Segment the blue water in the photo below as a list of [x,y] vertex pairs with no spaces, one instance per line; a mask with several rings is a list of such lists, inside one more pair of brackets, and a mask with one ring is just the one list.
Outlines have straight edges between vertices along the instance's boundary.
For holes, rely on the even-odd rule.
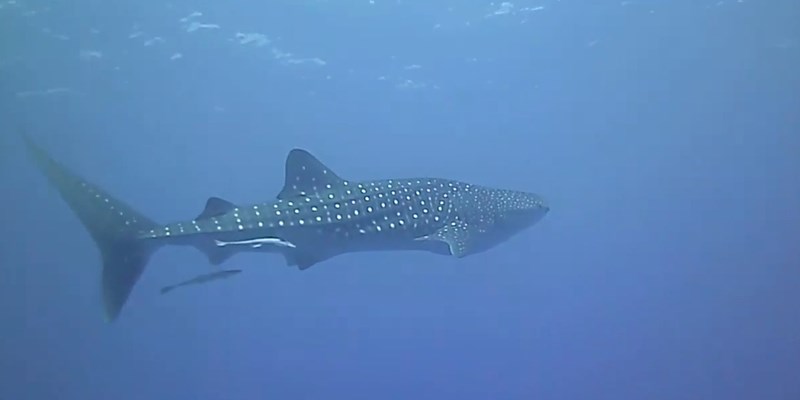
[[[514,0],[512,6],[484,1],[398,0],[292,1],[0,1],[0,186],[3,190],[0,253],[0,399],[800,399],[800,134],[800,3],[793,0],[596,1]],[[438,176],[542,194],[552,209],[542,222],[489,252],[461,259],[422,253],[368,253],[339,256],[301,272],[270,255],[238,255],[225,264],[246,272],[229,280],[159,295],[159,287],[213,270],[202,254],[191,248],[167,248],[156,254],[116,323],[103,321],[99,290],[100,254],[76,218],[23,154],[14,132],[23,127],[62,162],[154,219],[163,222],[194,217],[212,194],[241,204],[273,198],[282,185],[284,156],[294,146],[308,149],[344,178],[359,179],[412,176]]]

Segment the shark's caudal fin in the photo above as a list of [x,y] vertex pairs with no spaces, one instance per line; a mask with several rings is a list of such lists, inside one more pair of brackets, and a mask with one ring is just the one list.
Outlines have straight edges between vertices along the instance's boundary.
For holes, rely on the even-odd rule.
[[52,158],[29,138],[23,134],[23,139],[27,146],[28,152],[43,173],[80,220],[99,247],[103,262],[102,275],[102,289],[105,313],[108,320],[113,321],[119,314],[131,291],[144,269],[153,250],[153,246],[135,237],[137,232],[154,228],[156,224],[133,209],[123,202],[111,196],[100,188],[78,177]]

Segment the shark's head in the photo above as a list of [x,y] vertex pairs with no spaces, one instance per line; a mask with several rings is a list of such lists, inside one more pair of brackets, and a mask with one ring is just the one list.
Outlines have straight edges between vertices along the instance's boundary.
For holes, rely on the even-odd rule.
[[493,225],[496,230],[512,235],[534,225],[546,215],[550,208],[541,197],[532,193],[502,190],[497,192],[502,199],[498,204],[493,214],[494,220]]
[[549,207],[541,197],[533,193],[480,187],[467,188],[455,200],[459,205],[459,220],[454,226],[462,233],[455,233],[463,244],[462,246],[451,246],[451,251],[454,255],[463,256],[483,252],[505,241],[516,234],[534,225],[548,213]]

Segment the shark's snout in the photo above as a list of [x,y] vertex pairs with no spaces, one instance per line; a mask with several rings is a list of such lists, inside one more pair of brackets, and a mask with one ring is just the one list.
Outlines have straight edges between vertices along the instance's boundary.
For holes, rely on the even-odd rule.
[[529,224],[534,224],[541,220],[549,211],[550,207],[546,200],[540,196],[532,193],[527,194],[528,199],[527,203],[527,207],[524,208],[523,212],[527,217]]

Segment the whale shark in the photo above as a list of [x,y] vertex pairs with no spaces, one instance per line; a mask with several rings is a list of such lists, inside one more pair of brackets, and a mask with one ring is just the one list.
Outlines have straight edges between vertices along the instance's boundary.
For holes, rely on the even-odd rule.
[[22,134],[29,155],[55,190],[76,215],[98,247],[102,262],[101,288],[106,321],[117,319],[152,254],[165,245],[193,246],[205,254],[212,265],[219,265],[238,253],[248,251],[282,254],[287,265],[304,270],[340,254],[364,251],[393,251],[416,250],[460,258],[489,250],[542,219],[550,209],[540,195],[528,192],[494,188],[448,179],[424,177],[358,181],[343,178],[304,149],[292,149],[285,159],[285,184],[276,196],[261,203],[239,204],[217,197],[209,197],[202,211],[193,219],[164,224],[155,222],[100,187],[82,178],[55,159],[27,135]]

